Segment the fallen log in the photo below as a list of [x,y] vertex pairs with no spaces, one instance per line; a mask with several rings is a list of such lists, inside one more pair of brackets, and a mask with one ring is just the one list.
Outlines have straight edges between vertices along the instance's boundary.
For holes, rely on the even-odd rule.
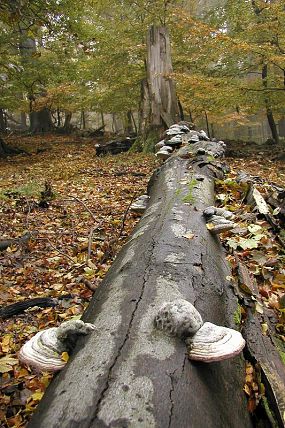
[[0,307],[0,318],[6,319],[18,314],[19,314],[32,307],[38,306],[39,307],[43,308],[56,306],[58,304],[58,300],[55,298],[44,297],[42,298],[36,298],[30,299],[12,304],[7,306]]
[[[247,428],[252,426],[243,391],[244,377],[244,362],[242,356],[220,362],[208,364],[188,361],[184,343],[180,339],[168,336],[154,328],[154,318],[162,303],[178,299],[186,299],[196,307],[204,320],[234,328],[234,314],[237,307],[237,300],[226,278],[230,274],[219,239],[208,231],[202,214],[206,207],[214,204],[214,175],[221,175],[222,165],[209,159],[209,154],[194,156],[197,146],[193,144],[189,153],[183,152],[184,160],[177,155],[170,158],[153,177],[148,208],[128,242],[120,252],[100,287],[96,292],[82,319],[95,324],[95,331],[87,338],[80,338],[67,365],[52,382],[29,424],[30,428],[75,427],[187,427],[198,428],[202,426],[215,427]],[[221,145],[212,143],[212,150],[221,150]]]
[[102,156],[108,154],[116,154],[128,151],[136,140],[136,137],[125,137],[127,138],[116,140],[110,141],[104,144],[99,144],[99,143],[95,145],[96,149],[96,155],[98,156]]
[[5,143],[5,142],[0,136],[0,158],[5,158],[9,156],[13,156],[16,155],[21,154],[30,155],[25,150],[15,147],[13,147]]
[[266,390],[266,396],[262,397],[262,405],[264,409],[269,411],[275,424],[271,426],[281,427],[285,427],[285,394],[284,390],[285,380],[285,367],[281,357],[284,346],[278,346],[274,339],[274,334],[270,329],[266,335],[262,330],[262,325],[271,326],[266,314],[253,314],[252,309],[248,308],[247,313],[247,317],[243,327],[243,334],[247,342],[247,349],[249,354],[249,358],[256,364],[260,372],[262,382]]
[[0,251],[4,251],[5,250],[9,247],[13,245],[20,245],[27,244],[31,237],[31,234],[28,232],[22,236],[18,238],[0,240]]
[[[260,407],[266,412],[272,413],[268,417],[275,422],[270,425],[283,427],[285,424],[285,395],[284,391],[285,379],[285,367],[284,362],[281,357],[284,352],[284,346],[280,339],[278,340],[275,330],[276,318],[273,324],[270,317],[277,318],[273,311],[263,306],[256,280],[244,264],[239,259],[238,255],[235,254],[237,264],[238,280],[240,292],[238,294],[240,303],[246,313],[246,316],[242,326],[242,332],[247,344],[246,352],[247,358],[254,366],[259,375],[259,382],[265,386],[266,394],[261,394],[260,398]],[[259,306],[259,310],[255,309]]]

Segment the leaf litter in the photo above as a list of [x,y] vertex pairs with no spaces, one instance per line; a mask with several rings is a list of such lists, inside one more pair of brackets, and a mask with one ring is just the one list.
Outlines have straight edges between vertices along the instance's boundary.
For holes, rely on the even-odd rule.
[[[2,322],[1,327],[0,360],[1,381],[0,418],[4,427],[25,427],[53,376],[48,373],[33,373],[30,369],[19,364],[17,354],[21,346],[40,329],[55,326],[70,318],[79,318],[108,270],[115,256],[138,220],[137,215],[129,213],[125,215],[132,198],[144,193],[151,173],[157,164],[154,156],[126,154],[101,158],[95,156],[94,142],[68,136],[50,136],[40,137],[21,137],[21,146],[33,156],[19,156],[1,162],[2,179],[0,186],[1,239],[17,238],[30,231],[31,237],[27,244],[10,246],[0,254],[0,304],[4,306],[36,297],[50,297],[58,299],[59,304],[54,307],[42,308],[35,307]],[[228,252],[228,259],[232,266],[232,274],[228,279],[239,284],[236,292],[246,296],[245,303],[251,298],[256,311],[262,316],[264,310],[271,311],[276,338],[284,345],[285,294],[284,250],[267,221],[253,212],[252,207],[243,203],[247,185],[235,182],[239,168],[266,181],[257,188],[261,195],[265,195],[272,182],[282,186],[285,181],[284,163],[270,161],[258,147],[252,147],[244,156],[240,151],[239,158],[227,158],[231,171],[226,180],[216,183],[217,204],[236,213],[237,226],[233,232],[226,232],[220,236]],[[248,398],[248,410],[254,412],[259,402],[265,398],[264,386],[260,381],[259,369],[247,361],[244,390]],[[247,310],[240,305],[239,322],[243,322]],[[262,323],[263,335],[269,334],[268,324]],[[195,236],[190,230],[184,237],[192,240]],[[271,214],[278,217],[281,211],[276,207]],[[68,354],[64,352],[63,359],[68,360]],[[280,233],[284,233],[284,224]],[[244,278],[244,285],[239,278]]]
[[[241,325],[246,320],[248,306],[261,319],[261,331],[264,336],[269,336],[285,360],[285,238],[285,223],[284,208],[270,206],[275,187],[283,187],[285,182],[285,169],[284,162],[270,160],[270,154],[264,155],[263,150],[268,150],[263,148],[250,152],[246,150],[245,156],[240,152],[239,158],[227,158],[227,163],[232,167],[225,180],[216,182],[217,205],[235,213],[235,220],[236,226],[232,231],[221,234],[221,240],[227,250],[227,257],[232,269],[231,282],[239,301],[240,319]],[[267,409],[264,385],[261,380],[259,364],[254,364],[247,360],[244,390],[248,399],[248,409],[250,413],[254,413],[260,403]],[[249,189],[248,183],[238,182],[237,178],[241,173],[240,168],[254,181],[255,207],[246,199]]]
[[[22,155],[0,161],[2,176],[0,184],[0,240],[18,238],[29,232],[31,238],[23,244],[16,242],[0,253],[0,304],[2,308],[14,303],[22,302],[33,298],[46,297],[55,299],[59,303],[52,307],[42,308],[32,307],[17,315],[1,320],[0,359],[1,392],[0,397],[0,419],[4,427],[25,427],[53,376],[48,373],[36,373],[19,364],[17,354],[21,346],[39,330],[59,325],[63,321],[80,316],[87,306],[94,291],[100,284],[116,255],[139,219],[138,215],[127,211],[132,199],[146,191],[146,186],[152,172],[158,164],[153,155],[131,154],[121,154],[114,156],[96,157],[94,142],[74,137],[48,135],[50,136],[21,137],[20,143],[16,139],[11,143],[20,144],[31,156]],[[68,361],[68,354],[63,352],[62,359]]]

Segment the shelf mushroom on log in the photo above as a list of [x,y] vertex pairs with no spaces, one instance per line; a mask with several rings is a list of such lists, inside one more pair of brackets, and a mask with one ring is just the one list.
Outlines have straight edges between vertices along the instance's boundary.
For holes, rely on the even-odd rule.
[[238,331],[203,321],[201,315],[191,303],[183,299],[179,299],[167,303],[162,306],[155,318],[155,327],[167,333],[184,339],[188,349],[188,355],[189,359],[208,363],[211,362],[221,361],[237,355],[242,351],[245,345],[245,341],[242,336]]
[[[213,159],[216,153],[223,154],[223,146],[218,143],[200,141],[180,149],[170,157],[154,175],[151,180],[148,206],[132,235],[119,254],[83,316],[83,321],[94,324],[97,333],[79,339],[67,365],[53,380],[38,407],[29,425],[30,428],[116,427],[199,428],[203,426],[210,428],[224,427],[245,428],[253,427],[243,391],[244,379],[244,363],[242,354],[226,360],[207,364],[202,362],[189,360],[184,342],[178,337],[168,335],[155,327],[154,320],[161,307],[169,302],[180,300],[191,302],[205,322],[204,328],[209,328],[208,323],[235,329],[234,314],[237,308],[237,300],[226,278],[230,273],[219,239],[206,229],[203,211],[214,204],[214,178],[223,176],[223,165],[219,159]],[[212,150],[213,156],[196,154],[198,147]]]
[[94,326],[89,323],[85,323],[81,320],[71,320],[64,322],[58,327],[53,327],[40,331],[21,347],[19,354],[19,360],[23,363],[33,367],[37,370],[56,372],[62,369],[66,363],[62,358],[62,353],[70,350],[80,335],[86,335],[94,330]]

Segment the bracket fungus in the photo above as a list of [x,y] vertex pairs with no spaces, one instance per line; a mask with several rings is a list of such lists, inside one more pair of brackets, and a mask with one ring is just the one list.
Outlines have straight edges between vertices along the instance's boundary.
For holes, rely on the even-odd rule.
[[155,150],[156,152],[160,150],[161,148],[165,146],[165,142],[166,141],[163,140],[159,141],[159,142],[155,144]]
[[191,303],[187,301],[182,299],[178,299],[178,300],[164,304],[160,309],[156,316],[154,321],[156,328],[166,331],[166,332],[177,336],[182,338],[187,336],[192,335],[200,329],[203,324],[202,318],[200,314]]
[[231,220],[229,219],[234,219],[235,215],[230,211],[223,209],[225,208],[220,208],[213,206],[209,206],[211,207],[207,207],[203,212],[204,217],[209,218],[214,215],[216,215],[224,217],[226,219]]
[[159,149],[159,150],[156,154],[156,156],[160,159],[164,160],[168,159],[171,155],[173,148],[167,145],[164,145],[163,147]]
[[142,213],[146,210],[148,202],[150,197],[147,195],[142,195],[139,197],[131,204],[130,209],[132,211],[138,213]]
[[171,146],[172,147],[176,147],[181,145],[182,143],[182,137],[179,133],[179,135],[176,135],[171,138],[170,139],[166,141],[166,144]]
[[19,359],[21,362],[33,367],[38,370],[55,372],[60,370],[64,367],[66,363],[62,358],[62,353],[68,351],[74,346],[75,342],[80,335],[87,335],[95,329],[94,325],[89,323],[85,323],[81,320],[70,320],[65,322],[64,322],[58,327],[54,327],[40,331],[21,347],[19,354]]
[[210,206],[203,211],[203,215],[206,219],[207,227],[210,232],[214,234],[218,234],[226,231],[231,230],[235,227],[235,223],[232,221],[235,217],[233,213],[229,211],[222,208],[218,208],[213,206]]
[[245,341],[239,331],[228,328],[222,326],[218,326],[206,321],[193,337],[188,337],[185,342],[187,347],[189,359],[205,362],[210,362],[221,361],[238,355],[243,349],[245,345]]
[[202,140],[209,141],[210,139],[204,130],[200,130],[199,135],[199,139]]
[[166,131],[166,135],[175,135],[184,134],[190,132],[190,130],[188,126],[183,124],[173,124],[175,125],[171,125],[169,129]]
[[219,361],[230,358],[239,354],[245,346],[245,341],[242,336],[238,331],[208,322],[204,323],[200,314],[194,306],[189,302],[183,299],[179,299],[164,304],[159,310],[154,320],[154,324],[156,328],[169,334],[174,335],[185,340],[188,352],[189,359],[205,362],[210,362]]

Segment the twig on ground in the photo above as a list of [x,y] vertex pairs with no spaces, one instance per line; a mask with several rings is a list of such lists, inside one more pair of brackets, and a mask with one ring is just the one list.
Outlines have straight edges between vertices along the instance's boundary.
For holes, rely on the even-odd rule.
[[136,198],[136,194],[135,193],[132,197],[130,202],[126,210],[122,219],[121,227],[117,238],[117,242],[121,237],[125,226],[125,222],[130,208],[132,204],[134,199]]
[[88,259],[89,260],[91,256],[92,246],[92,240],[94,232],[97,228],[98,227],[92,227],[90,230],[88,242],[88,250],[86,259],[86,263],[88,263]]
[[35,239],[40,240],[46,240],[53,249],[60,254],[70,260],[73,264],[75,263],[73,259],[68,255],[57,248],[53,245],[53,243],[48,239],[50,238],[41,237],[43,238],[39,237]]
[[92,217],[95,222],[97,223],[97,220],[94,214],[86,204],[85,202],[78,198],[74,196],[70,195],[68,196],[73,199],[84,206],[84,207],[89,213]]

